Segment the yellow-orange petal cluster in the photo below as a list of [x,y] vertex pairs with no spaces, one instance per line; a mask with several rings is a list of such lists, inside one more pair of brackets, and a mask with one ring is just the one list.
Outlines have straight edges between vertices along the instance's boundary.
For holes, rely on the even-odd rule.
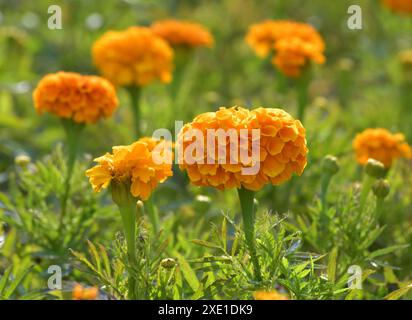
[[405,14],[412,14],[412,1],[408,0],[383,0],[382,2],[386,7],[395,12]]
[[75,300],[95,300],[98,298],[99,292],[98,288],[94,287],[86,288],[79,284],[77,284],[73,287],[72,294],[72,299]]
[[285,294],[280,293],[276,291],[257,291],[253,293],[253,296],[255,300],[289,300],[289,297]]
[[41,79],[33,93],[33,98],[36,109],[38,113],[49,112],[63,118],[71,119],[78,123],[95,123],[101,118],[105,118],[110,117],[118,105],[118,101],[115,89],[112,84],[105,79],[95,76],[87,76],[76,73],[68,72],[60,72],[47,75]]
[[412,158],[412,148],[407,143],[403,134],[399,133],[393,134],[388,130],[381,128],[370,128],[357,135],[353,142],[353,147],[356,154],[356,158],[359,163],[363,165],[371,158],[379,161],[385,165],[388,169],[392,165],[393,161],[399,158]]
[[165,40],[153,33],[150,28],[142,27],[130,27],[123,31],[109,31],[102,36],[93,44],[92,53],[94,63],[104,76],[116,85],[123,86],[133,85],[142,86],[146,85],[156,80],[166,83],[170,82],[172,77],[172,70],[173,50]]
[[[267,108],[260,107],[251,111],[240,107],[234,107],[228,108],[222,107],[216,112],[210,112],[198,115],[192,122],[185,125],[180,132],[177,144],[180,169],[186,170],[192,183],[198,186],[211,186],[219,189],[244,188],[255,191],[270,183],[276,185],[280,184],[290,179],[293,173],[301,175],[307,163],[307,154],[308,150],[306,145],[305,130],[300,121],[294,119],[288,113],[281,109]],[[242,149],[248,155],[242,159],[241,155]],[[229,134],[222,139],[222,133]],[[253,131],[257,131],[257,135],[253,135]],[[246,171],[255,168],[259,170]]]
[[175,46],[198,47],[203,46],[210,47],[213,45],[214,41],[212,36],[208,30],[200,24],[170,19],[155,22],[151,27],[154,33],[159,36],[166,40],[170,45]]
[[317,64],[323,64],[325,60],[324,52],[325,48],[324,42],[321,36],[314,27],[308,24],[285,20],[268,20],[261,23],[254,24],[250,27],[246,37],[246,41],[249,46],[253,48],[258,56],[265,57],[273,51],[274,55],[271,62],[283,73],[287,76],[292,77],[297,77],[301,74],[302,70],[309,62],[313,62]]
[[152,192],[159,183],[163,183],[168,177],[172,176],[172,156],[171,143],[161,140],[144,137],[130,145],[124,146],[116,146],[112,148],[112,153],[108,153],[94,160],[98,164],[94,167],[86,171],[86,176],[89,177],[90,182],[95,192],[100,192],[102,188],[107,188],[113,180],[119,183],[123,183],[130,186],[130,192],[133,196],[142,200],[147,200]]

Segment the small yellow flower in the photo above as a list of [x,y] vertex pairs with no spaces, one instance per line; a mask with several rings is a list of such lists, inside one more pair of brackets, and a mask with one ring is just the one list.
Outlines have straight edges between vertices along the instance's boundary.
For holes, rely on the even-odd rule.
[[353,147],[356,154],[356,159],[360,164],[365,165],[369,159],[374,159],[380,161],[386,168],[390,167],[395,159],[402,158],[412,158],[412,150],[405,140],[404,135],[400,133],[394,134],[387,130],[382,128],[370,128],[357,135],[353,142]]
[[272,50],[274,53],[271,63],[287,76],[292,77],[296,77],[300,76],[302,69],[311,61],[317,64],[323,64],[325,60],[324,52],[325,46],[323,39],[317,31],[311,25],[287,20],[268,20],[261,23],[255,24],[250,27],[246,39],[247,44],[253,48],[258,56],[263,57],[267,57]]
[[173,50],[164,39],[154,34],[150,28],[142,27],[131,27],[123,31],[109,31],[99,38],[93,45],[92,52],[94,63],[104,76],[114,84],[120,86],[127,86],[131,85],[144,86],[156,80],[166,83],[170,82],[172,77],[172,70]]
[[142,200],[147,200],[152,192],[159,183],[163,183],[168,177],[172,176],[172,169],[171,160],[167,161],[172,158],[171,149],[166,141],[160,141],[149,138],[142,138],[132,144],[127,146],[115,146],[112,150],[112,154],[108,153],[94,160],[99,164],[85,172],[89,178],[95,192],[100,192],[102,188],[107,188],[111,182],[122,184],[128,187],[131,195]]
[[200,24],[170,19],[156,22],[151,26],[151,28],[155,34],[161,37],[167,41],[170,45],[175,46],[198,47],[202,46],[211,47],[214,41],[212,35]]
[[408,0],[383,0],[382,2],[384,6],[385,6],[391,10],[398,13],[408,14],[412,14],[412,1]]
[[94,300],[98,299],[99,291],[97,287],[94,287],[86,288],[77,283],[73,288],[72,293],[72,299],[75,300]]
[[289,300],[289,298],[287,295],[279,293],[280,292],[274,291],[257,291],[253,293],[255,300]]
[[[260,190],[264,185],[269,183],[277,185],[289,180],[293,173],[302,174],[307,162],[306,156],[308,151],[306,144],[305,130],[300,121],[294,119],[288,113],[281,109],[265,108],[258,108],[251,111],[240,107],[234,107],[228,108],[222,107],[216,112],[210,112],[198,115],[192,122],[185,125],[179,135],[178,148],[180,148],[179,157],[180,169],[186,170],[192,183],[198,186],[211,186],[219,189],[244,188],[255,191]],[[202,146],[197,150],[202,150],[201,154],[195,154],[195,161],[188,161],[187,152],[196,144]],[[250,174],[244,174],[243,170],[253,166],[260,168],[257,172]],[[228,134],[232,133],[236,134],[222,141],[218,129]],[[250,149],[256,141],[259,141],[256,154]],[[210,130],[216,131],[207,142],[202,140],[210,134]],[[197,130],[202,133],[201,137],[191,137]],[[245,148],[248,156],[243,158],[239,155]],[[260,133],[255,138],[252,133],[254,129]],[[242,129],[246,130],[246,137],[242,137]],[[212,150],[210,143],[215,145]]]
[[118,106],[118,101],[115,90],[112,84],[105,79],[95,76],[84,76],[76,73],[68,72],[58,72],[58,73],[46,75],[39,83],[33,93],[33,97],[36,109],[38,113],[49,112],[63,118],[71,119],[75,122],[80,123],[95,123],[101,118],[109,118]]

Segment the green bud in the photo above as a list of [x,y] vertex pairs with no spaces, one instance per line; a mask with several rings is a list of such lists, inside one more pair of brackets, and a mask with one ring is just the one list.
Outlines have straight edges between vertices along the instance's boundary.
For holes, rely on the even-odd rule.
[[23,169],[27,168],[28,164],[31,162],[31,158],[29,156],[25,155],[19,155],[15,157],[15,164],[22,168]]
[[365,166],[365,172],[370,176],[378,179],[383,178],[385,177],[386,173],[386,169],[384,165],[380,162],[374,159],[368,159],[368,160]]
[[176,266],[176,261],[172,258],[166,258],[162,260],[160,264],[163,268],[167,269],[171,269]]
[[340,169],[340,165],[338,160],[337,157],[330,155],[328,155],[324,157],[322,161],[322,168],[325,173],[331,175],[331,176],[336,174],[339,170]]
[[388,181],[384,179],[380,179],[376,181],[375,182],[372,187],[374,195],[378,198],[383,199],[389,194],[390,190],[390,185]]

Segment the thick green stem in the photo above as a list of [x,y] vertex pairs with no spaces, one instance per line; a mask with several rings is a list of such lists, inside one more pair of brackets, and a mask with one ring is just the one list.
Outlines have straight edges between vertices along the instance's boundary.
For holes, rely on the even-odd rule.
[[141,88],[137,86],[128,86],[127,89],[130,97],[130,101],[132,113],[133,115],[134,127],[136,138],[140,138],[141,136],[140,120],[141,118],[140,102],[141,96]]
[[157,208],[154,206],[153,201],[153,194],[149,199],[145,201],[145,210],[149,218],[153,228],[155,234],[158,234],[159,230],[159,217]]
[[242,211],[243,225],[247,245],[250,253],[254,271],[255,278],[258,282],[262,280],[261,271],[259,263],[256,252],[255,241],[255,223],[254,200],[254,192],[246,189],[242,187],[243,188],[238,189],[238,194],[241,206]]
[[[128,205],[124,205],[118,206],[121,214],[125,235],[127,246],[128,257],[130,265],[132,266],[136,264],[136,221],[137,209],[136,204],[132,204]],[[135,290],[135,279],[129,270],[128,289],[128,298],[132,300],[136,299]]]
[[64,119],[62,122],[66,135],[66,145],[68,153],[67,162],[67,170],[64,185],[64,192],[61,201],[61,210],[59,230],[63,229],[64,223],[64,218],[66,214],[67,210],[67,204],[70,192],[71,181],[78,152],[81,139],[80,138],[84,125],[76,123],[71,120]]

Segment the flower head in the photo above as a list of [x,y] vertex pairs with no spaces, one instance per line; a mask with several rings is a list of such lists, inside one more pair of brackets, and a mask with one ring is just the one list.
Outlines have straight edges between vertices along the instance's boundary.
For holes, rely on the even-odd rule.
[[289,298],[286,294],[282,294],[276,291],[268,291],[270,292],[264,291],[257,291],[253,293],[255,300],[289,300]]
[[258,56],[265,57],[273,50],[274,54],[272,60],[272,64],[274,65],[286,75],[292,77],[298,77],[301,73],[302,69],[311,61],[317,64],[321,64],[325,62],[325,57],[323,53],[325,49],[324,41],[320,35],[311,25],[287,20],[268,20],[261,23],[255,24],[250,27],[246,37],[246,41],[255,51]]
[[385,6],[391,10],[398,13],[408,14],[412,14],[412,2],[409,0],[384,0],[382,1]]
[[186,170],[192,183],[199,186],[211,186],[221,189],[238,188],[243,187],[250,190],[256,191],[260,189],[266,184],[280,184],[290,179],[293,173],[302,174],[307,162],[306,156],[308,150],[306,146],[305,131],[300,121],[293,119],[288,113],[281,109],[265,108],[258,108],[251,111],[240,107],[234,107],[228,108],[222,107],[216,112],[210,112],[198,115],[192,122],[185,125],[179,135],[178,147],[180,168]]
[[80,285],[81,284],[77,284],[73,287],[72,294],[72,299],[75,300],[96,300],[99,294],[99,292],[98,288],[94,287],[86,288]]
[[161,140],[161,141],[146,137],[140,139],[131,145],[125,146],[116,146],[112,148],[112,153],[107,153],[103,156],[94,160],[99,164],[85,172],[89,178],[95,192],[100,192],[102,188],[106,188],[113,182],[126,186],[132,196],[146,201],[159,183],[163,183],[168,177],[172,176],[171,161],[171,148],[168,142]]
[[211,47],[214,41],[212,35],[200,24],[183,21],[175,20],[169,19],[171,20],[167,20],[159,21],[154,23],[151,28],[155,34],[161,37],[167,41],[170,45],[175,46],[198,47],[202,46]]
[[93,59],[95,64],[105,77],[116,85],[123,86],[133,85],[142,86],[146,85],[155,80],[167,83],[171,81],[171,77],[173,55],[173,51],[166,41],[153,33],[149,28],[143,27],[130,27],[123,31],[110,31],[106,33],[94,43],[92,50]]
[[353,147],[355,151],[357,161],[363,165],[367,163],[368,159],[374,159],[380,161],[386,168],[390,167],[395,159],[400,158],[412,158],[412,149],[405,141],[404,135],[400,133],[394,134],[387,130],[382,128],[370,128],[357,135],[353,142]]
[[100,77],[94,76],[86,76],[70,72],[58,72],[58,73],[46,75],[39,83],[33,93],[33,97],[36,109],[38,113],[49,112],[63,118],[71,119],[78,123],[92,123],[97,122],[101,117],[106,118],[112,115],[118,105],[118,101],[114,87],[106,80]]

